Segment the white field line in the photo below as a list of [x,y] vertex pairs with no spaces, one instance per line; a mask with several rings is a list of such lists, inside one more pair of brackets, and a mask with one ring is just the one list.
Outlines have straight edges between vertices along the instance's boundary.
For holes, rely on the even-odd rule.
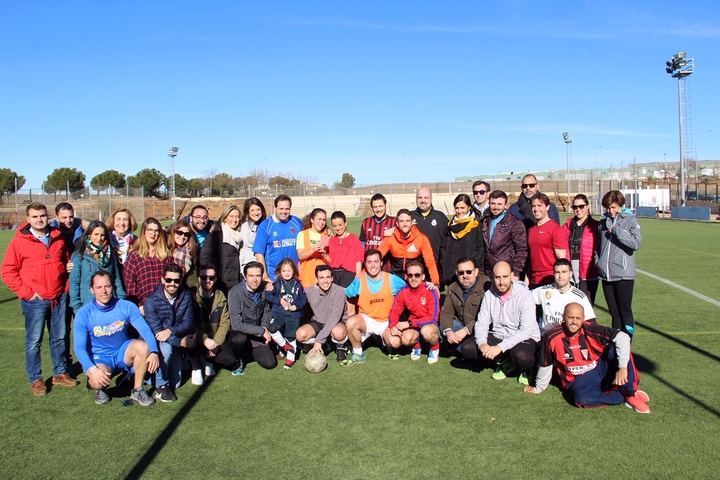
[[660,282],[668,285],[672,287],[696,297],[720,308],[720,301],[717,300],[702,294],[698,292],[669,280],[646,271],[637,268],[637,272],[638,272]]

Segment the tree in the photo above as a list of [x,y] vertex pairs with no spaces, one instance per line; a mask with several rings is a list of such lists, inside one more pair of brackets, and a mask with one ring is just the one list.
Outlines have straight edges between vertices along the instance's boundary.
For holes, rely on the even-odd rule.
[[44,185],[44,190],[49,193],[55,193],[60,191],[64,191],[69,188],[70,191],[76,191],[84,188],[85,174],[74,168],[65,167],[61,167],[54,170],[46,179]]
[[108,188],[109,186],[115,189],[123,189],[126,185],[126,179],[125,175],[116,170],[106,170],[93,177],[90,182],[91,187],[97,190],[103,190]]
[[15,180],[17,177],[17,188],[20,189],[25,183],[25,176],[20,176],[14,171],[7,168],[0,168],[0,193],[15,193]]
[[165,180],[165,176],[159,171],[153,168],[147,168],[139,171],[133,176],[128,177],[127,181],[130,186],[134,188],[144,188],[144,196],[159,196],[159,192],[158,190],[160,186]]
[[351,174],[347,172],[343,173],[340,181],[338,185],[343,188],[352,188],[355,184],[355,177]]
[[[175,172],[175,191],[177,195],[189,194],[190,186],[190,181],[179,174]],[[163,183],[169,196],[172,191],[172,176],[164,177]]]

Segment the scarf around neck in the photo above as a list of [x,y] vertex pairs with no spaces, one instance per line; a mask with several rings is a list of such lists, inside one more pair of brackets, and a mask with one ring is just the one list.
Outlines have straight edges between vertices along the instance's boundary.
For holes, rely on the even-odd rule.
[[92,243],[89,237],[85,241],[85,254],[90,256],[97,261],[101,268],[105,269],[109,266],[110,262],[110,253],[109,242],[106,242],[102,245],[98,246]]
[[457,240],[462,238],[476,228],[479,224],[474,214],[470,213],[467,217],[463,218],[459,218],[455,215],[452,219],[449,226],[450,233],[453,238]]
[[222,232],[222,242],[233,246],[239,250],[242,245],[242,236],[239,230],[234,230],[225,223],[224,222],[221,224]]

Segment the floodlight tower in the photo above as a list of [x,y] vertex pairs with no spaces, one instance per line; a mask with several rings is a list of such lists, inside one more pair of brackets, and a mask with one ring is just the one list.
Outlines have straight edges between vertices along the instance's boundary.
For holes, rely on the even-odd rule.
[[[564,141],[566,145],[566,179],[567,185],[568,209],[571,203],[570,190],[570,145],[572,142],[569,132],[563,132],[562,136]],[[569,211],[569,209],[565,211]]]
[[686,90],[685,79],[694,72],[694,58],[686,58],[686,52],[680,51],[674,55],[671,59],[666,62],[666,72],[674,78],[678,78],[678,99],[679,133],[680,167],[680,188],[681,206],[685,206],[686,202],[685,148],[689,142],[686,142],[686,138],[688,125],[686,125]]
[[178,155],[179,147],[175,146],[168,149],[168,155],[171,160],[171,178],[172,200],[173,215],[172,217],[173,221],[177,220],[176,215],[176,197],[175,174],[175,157]]

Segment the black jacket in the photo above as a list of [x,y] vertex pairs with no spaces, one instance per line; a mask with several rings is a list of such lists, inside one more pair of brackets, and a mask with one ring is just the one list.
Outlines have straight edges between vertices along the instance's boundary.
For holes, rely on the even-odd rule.
[[240,250],[231,245],[222,241],[223,237],[223,233],[221,229],[217,229],[210,232],[204,243],[200,253],[200,268],[205,265],[210,264],[214,265],[220,281],[219,288],[226,293],[244,279],[240,268],[239,254]]

